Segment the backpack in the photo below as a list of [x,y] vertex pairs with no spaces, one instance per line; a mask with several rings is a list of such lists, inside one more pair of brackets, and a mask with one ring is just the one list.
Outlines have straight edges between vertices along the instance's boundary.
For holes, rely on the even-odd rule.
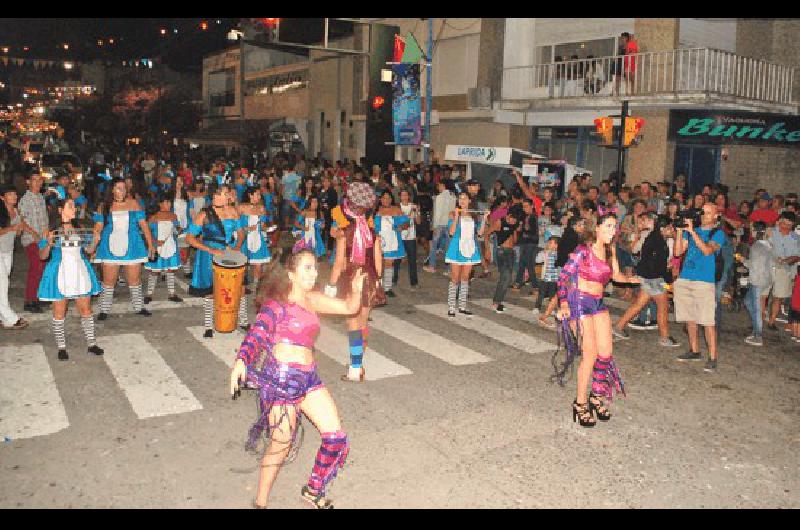
[[[714,253],[715,261],[715,282],[717,283],[721,281],[723,275],[725,263],[722,254],[722,247]],[[716,233],[721,228],[717,226],[718,227],[713,228],[709,234],[708,240],[704,241],[706,243],[710,243]]]

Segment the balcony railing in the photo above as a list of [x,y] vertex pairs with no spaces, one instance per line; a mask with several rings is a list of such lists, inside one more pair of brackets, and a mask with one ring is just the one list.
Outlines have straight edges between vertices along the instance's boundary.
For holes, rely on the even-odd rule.
[[736,55],[726,51],[704,48],[690,48],[646,53],[575,60],[530,66],[505,68],[503,74],[503,100],[547,99],[622,96],[653,96],[667,94],[715,94],[771,103],[793,105],[793,84],[794,68]]

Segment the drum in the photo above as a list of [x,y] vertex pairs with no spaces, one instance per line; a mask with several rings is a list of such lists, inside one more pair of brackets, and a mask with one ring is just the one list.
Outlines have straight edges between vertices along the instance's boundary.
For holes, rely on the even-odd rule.
[[240,252],[229,250],[222,256],[212,256],[213,279],[214,315],[214,327],[218,332],[229,333],[236,329],[238,318],[238,311],[242,293],[247,260],[245,256]]

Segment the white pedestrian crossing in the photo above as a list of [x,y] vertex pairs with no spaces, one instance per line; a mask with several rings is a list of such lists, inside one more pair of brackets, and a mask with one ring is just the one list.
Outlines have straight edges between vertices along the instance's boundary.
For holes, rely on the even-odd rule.
[[244,338],[244,334],[241,330],[237,329],[230,333],[223,333],[215,332],[213,338],[207,338],[203,337],[205,330],[204,326],[186,327],[186,330],[204,347],[224,363],[232,369],[239,349]]
[[140,334],[123,334],[98,338],[98,342],[105,351],[104,359],[135,412],[140,419],[199,410],[202,406],[189,389],[180,380],[152,345]]
[[[505,302],[503,302],[504,310],[503,316],[507,315],[526,322],[535,323],[535,321],[538,317],[532,313],[531,309]],[[494,305],[492,299],[476,299],[469,301],[477,306],[494,311]]]
[[66,412],[42,346],[37,344],[0,347],[0,438],[7,438],[12,440],[56,433],[68,427],[69,423]]
[[[202,307],[203,302],[203,298],[197,297],[185,297],[182,302],[178,303],[165,300],[154,300],[143,307],[151,311],[159,311],[180,309],[184,307]],[[110,315],[126,315],[135,316],[132,311],[129,298],[126,298],[122,301],[113,303]],[[23,313],[25,319],[29,322],[50,322],[52,319],[52,311],[46,309],[44,313],[35,314]],[[69,305],[67,317],[68,322],[72,318],[79,319],[77,310],[73,304]],[[99,310],[99,302],[93,302],[93,311],[96,315]]]
[[475,351],[427,330],[384,312],[373,312],[371,315],[373,320],[370,324],[370,328],[383,332],[402,342],[425,352],[451,365],[457,366],[488,362],[493,360]]
[[[556,349],[556,345],[533,336],[496,323],[491,320],[475,315],[468,317],[459,314],[454,318],[449,320],[453,324],[473,331],[497,341],[528,353],[536,353],[551,352]],[[448,309],[446,304],[430,304],[428,305],[417,305],[415,308],[435,316],[446,318]]]
[[[349,366],[349,342],[346,332],[340,332],[329,325],[323,323],[315,347],[319,351],[343,366]],[[365,371],[365,380],[371,381],[412,374],[412,371],[388,358],[370,347],[368,338],[367,350],[364,355],[363,360]]]

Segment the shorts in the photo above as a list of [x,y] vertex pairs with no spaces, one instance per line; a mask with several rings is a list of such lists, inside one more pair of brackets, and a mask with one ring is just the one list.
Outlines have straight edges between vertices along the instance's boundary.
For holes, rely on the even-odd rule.
[[703,326],[715,326],[716,300],[716,288],[715,283],[682,279],[677,279],[673,287],[673,297],[676,322],[694,322]]
[[791,271],[781,267],[776,267],[774,270],[774,277],[772,290],[773,298],[782,299],[791,297],[793,286],[793,278],[791,274]]
[[650,279],[641,278],[641,288],[650,296],[658,296],[663,294],[666,292],[664,288],[664,281],[662,278]]
[[609,311],[604,303],[602,296],[595,296],[575,289],[568,293],[567,299],[569,304],[570,314],[570,320],[579,319]]
[[799,323],[800,321],[800,311],[792,309],[790,309],[789,312],[788,318],[788,322],[793,324],[795,323]]

